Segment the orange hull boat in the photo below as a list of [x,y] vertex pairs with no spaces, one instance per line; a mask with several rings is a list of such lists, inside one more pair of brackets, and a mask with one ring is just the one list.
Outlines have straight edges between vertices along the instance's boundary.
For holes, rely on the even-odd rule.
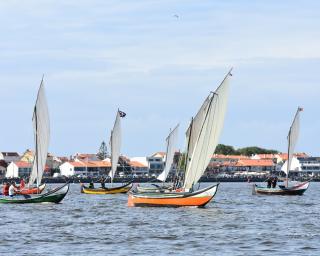
[[35,194],[41,194],[45,188],[46,186],[46,184],[43,184],[38,187],[40,188],[34,187],[36,188],[27,188],[27,187],[21,190],[16,191],[16,194],[26,195]]
[[190,206],[203,207],[212,200],[216,193],[219,184],[215,185],[207,188],[193,192],[168,192],[160,193],[162,192],[146,193],[140,193],[130,192],[128,199],[128,206],[148,206],[177,207]]

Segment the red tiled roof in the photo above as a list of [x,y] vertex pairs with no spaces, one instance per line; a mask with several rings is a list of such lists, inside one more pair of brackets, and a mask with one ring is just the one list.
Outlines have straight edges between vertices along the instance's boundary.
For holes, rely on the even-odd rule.
[[147,166],[140,162],[136,161],[130,161],[130,166],[135,167],[147,167]]
[[67,162],[70,164],[75,167],[111,167],[111,163],[107,161],[93,161],[83,162],[77,161],[73,161],[71,162]]
[[242,159],[237,162],[235,166],[240,166],[244,167],[249,166],[255,167],[262,166],[274,166],[274,162],[272,160],[268,159],[254,160],[256,159]]
[[154,158],[154,156],[159,155],[162,157],[163,157],[167,154],[164,152],[157,152],[152,155]]
[[20,161],[16,161],[18,162],[14,162],[15,165],[20,168],[31,168],[32,167],[32,163],[28,162]]

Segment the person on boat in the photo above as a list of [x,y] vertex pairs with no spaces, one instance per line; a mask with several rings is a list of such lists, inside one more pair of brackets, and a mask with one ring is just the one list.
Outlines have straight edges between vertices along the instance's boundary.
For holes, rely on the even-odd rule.
[[9,194],[9,183],[7,182],[5,182],[2,188],[2,193],[4,196],[8,196]]
[[100,181],[101,183],[101,188],[105,189],[105,178],[103,177],[102,176]]
[[271,188],[272,180],[273,180],[272,177],[268,177],[267,182],[267,188]]
[[14,180],[13,183],[12,181],[8,191],[9,196],[12,197],[16,194],[16,188]]
[[275,176],[272,180],[272,188],[275,188],[277,184],[278,178],[276,177]]
[[89,189],[94,189],[94,184],[92,180],[89,184]]
[[19,189],[22,190],[25,188],[25,182],[23,178],[20,180],[20,184]]

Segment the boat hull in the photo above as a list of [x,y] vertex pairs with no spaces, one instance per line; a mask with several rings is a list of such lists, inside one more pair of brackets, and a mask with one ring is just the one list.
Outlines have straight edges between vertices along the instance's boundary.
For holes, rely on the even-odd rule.
[[46,186],[46,184],[43,184],[39,186],[39,188],[36,187],[32,188],[25,188],[21,190],[17,191],[16,190],[16,194],[25,195],[37,194],[41,194],[44,190]]
[[5,196],[0,197],[0,203],[13,204],[37,203],[60,203],[69,191],[69,183],[67,183],[62,186],[52,190],[44,194],[36,195],[17,195],[13,197]]
[[91,189],[84,186],[82,186],[81,191],[81,193],[88,194],[94,194],[98,195],[113,194],[125,193],[129,192],[132,187],[132,182],[131,182],[119,187],[109,188],[95,188]]
[[219,183],[204,189],[193,192],[168,192],[160,193],[162,192],[154,193],[140,193],[130,192],[128,199],[128,206],[132,207],[135,206],[142,206],[175,207],[194,206],[199,207],[203,207],[213,199],[217,191]]
[[253,192],[254,194],[273,195],[303,195],[304,192],[308,189],[310,182],[308,181],[306,182],[304,182],[297,185],[286,188],[284,186],[280,186],[276,188],[272,188],[262,187],[255,184],[253,186]]

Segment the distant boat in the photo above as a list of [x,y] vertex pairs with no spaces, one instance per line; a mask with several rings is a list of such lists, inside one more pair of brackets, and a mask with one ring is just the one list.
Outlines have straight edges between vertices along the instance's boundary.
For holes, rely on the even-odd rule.
[[161,193],[155,192],[146,193],[132,192],[129,193],[128,206],[169,206],[173,207],[186,206],[195,206],[202,207],[212,200],[216,193],[219,184],[213,185],[203,189],[194,190],[195,186],[205,171],[210,161],[216,147],[218,143],[223,126],[226,111],[229,87],[229,79],[231,75],[231,69],[227,74],[222,82],[215,92],[211,92],[205,100],[197,114],[192,120],[186,134],[186,138],[188,143],[187,150],[185,176],[182,188],[176,190],[171,192],[165,192]]
[[303,109],[299,106],[295,115],[293,122],[289,130],[288,137],[288,159],[286,163],[285,173],[286,173],[285,185],[280,185],[274,188],[268,187],[259,186],[255,184],[253,186],[253,193],[256,194],[279,195],[301,195],[308,189],[310,182],[308,181],[300,183],[289,184],[289,180],[288,177],[291,166],[291,164],[293,157],[294,149],[298,139],[300,127],[300,113]]
[[[111,178],[111,184],[113,184],[113,181],[117,168],[120,155],[121,139],[121,117],[125,115],[125,113],[118,110],[117,112],[115,121],[114,126],[111,132],[110,140],[111,154],[111,169],[109,173],[109,177]],[[81,188],[81,192],[87,194],[108,194],[127,193],[132,187],[132,182],[128,182],[127,184],[121,186],[115,187],[112,186],[103,188],[103,187],[98,188],[94,188],[86,187],[86,186],[82,184]]]
[[164,183],[165,182],[171,169],[173,163],[175,152],[176,143],[178,138],[178,132],[179,124],[171,131],[166,139],[166,145],[165,166],[163,171],[162,171],[160,175],[158,175],[157,180],[163,182],[163,184],[161,185],[153,184],[154,187],[141,187],[139,186],[135,188],[139,192],[153,192],[162,191],[170,189],[172,189],[172,186],[166,186]]
[[[68,183],[54,190],[56,193],[46,193],[46,196],[30,197],[29,194],[40,194],[45,188],[45,184],[41,184],[42,177],[45,169],[48,150],[50,133],[50,125],[48,108],[46,99],[45,94],[44,88],[43,77],[38,91],[38,94],[34,109],[33,116],[33,123],[35,143],[35,153],[32,170],[29,179],[28,185],[24,188],[17,192],[17,194],[21,194],[23,196],[15,196],[11,198],[3,197],[0,198],[0,203],[4,203],[8,202],[13,203],[30,203],[49,202],[53,201],[56,202],[61,201],[68,191],[69,187]],[[36,187],[33,185],[36,180]],[[55,198],[61,198],[60,201]]]

